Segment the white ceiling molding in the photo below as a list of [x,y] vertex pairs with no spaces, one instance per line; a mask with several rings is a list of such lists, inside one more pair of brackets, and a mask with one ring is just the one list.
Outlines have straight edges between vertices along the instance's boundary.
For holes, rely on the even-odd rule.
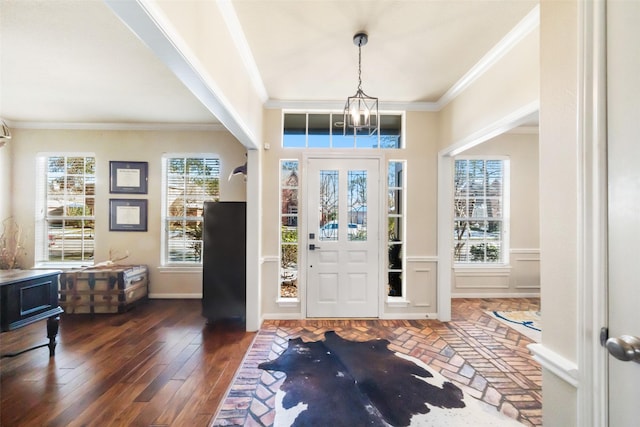
[[11,127],[17,129],[52,130],[90,130],[137,131],[221,131],[229,132],[223,124],[194,124],[172,123],[102,123],[98,122],[94,123],[48,122],[29,122],[21,121],[21,122],[12,122]]
[[171,26],[164,17],[163,13],[147,1],[143,0],[128,1],[124,2],[119,0],[104,0],[107,5],[157,56],[185,85],[226,128],[246,147],[250,149],[258,149],[258,142],[255,135],[243,122],[229,101],[223,96],[222,92],[212,80],[206,77],[206,73],[202,72],[204,68],[185,45],[181,38],[171,30]]
[[531,122],[537,120],[539,109],[539,101],[535,101],[528,104],[497,121],[451,145],[444,150],[440,152],[440,155],[453,157],[471,148],[499,135],[503,134],[513,129]]
[[268,94],[254,58],[239,21],[235,9],[230,0],[218,0],[216,3],[221,13],[240,56],[250,77],[253,86],[263,103],[267,102],[268,98]]
[[533,30],[539,27],[540,19],[539,5],[537,5],[504,37],[459,80],[437,101],[440,110],[454,99],[495,64]]
[[[325,101],[285,101],[269,99],[264,106],[267,109],[280,109],[284,110],[315,111],[323,110],[332,111],[343,111],[345,107],[345,100]],[[439,107],[437,103],[425,102],[389,102],[379,101],[379,105],[380,112],[384,110],[388,111],[392,110],[397,111],[439,111]]]

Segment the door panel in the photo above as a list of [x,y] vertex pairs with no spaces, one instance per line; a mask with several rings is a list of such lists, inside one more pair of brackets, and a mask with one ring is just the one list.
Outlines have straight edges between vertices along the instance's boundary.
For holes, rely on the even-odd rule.
[[307,159],[307,226],[309,234],[307,277],[307,317],[378,317],[379,283],[378,264],[379,248],[378,229],[379,187],[379,159]]
[[[608,260],[609,264],[609,337],[618,337],[625,335],[640,337],[640,258],[637,247],[640,243],[640,121],[637,116],[640,111],[640,50],[637,45],[640,38],[640,1],[614,1],[607,2],[607,109],[608,181],[609,203],[608,208],[609,234]],[[640,364],[632,361],[622,361],[609,356],[609,426],[628,427],[640,425],[639,385],[640,381]]]

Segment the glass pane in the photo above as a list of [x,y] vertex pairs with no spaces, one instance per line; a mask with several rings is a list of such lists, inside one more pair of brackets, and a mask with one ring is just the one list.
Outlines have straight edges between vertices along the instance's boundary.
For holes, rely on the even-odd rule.
[[352,134],[343,135],[343,132],[335,132],[332,136],[332,148],[354,148],[355,140],[354,135]]
[[501,201],[498,199],[488,199],[486,200],[487,206],[487,217],[490,218],[502,218]]
[[281,210],[281,214],[292,215],[296,215],[298,212],[298,189],[281,189],[281,199],[282,203]]
[[393,188],[401,188],[403,185],[403,170],[404,162],[389,162],[388,175],[388,187]]
[[296,226],[283,225],[281,228],[281,241],[283,244],[290,244],[298,242],[298,230]]
[[287,148],[304,147],[306,146],[306,114],[296,114],[288,113],[284,115],[283,140],[283,147]]
[[65,216],[84,216],[84,208],[85,206],[83,197],[73,197],[68,200],[66,205],[66,209]]
[[328,148],[330,145],[330,129],[331,125],[330,120],[330,114],[309,114],[308,119],[308,147],[313,148]]
[[84,157],[68,157],[67,160],[67,174],[72,175],[84,175],[85,167]]
[[501,240],[502,234],[502,222],[500,221],[487,221],[487,223],[486,238],[490,240]]
[[454,262],[464,262],[468,261],[468,245],[466,240],[456,240],[454,247]]
[[401,135],[402,115],[380,115],[380,144],[381,148],[401,148]]
[[352,170],[348,172],[348,194],[347,203],[348,215],[347,232],[348,240],[367,240],[367,171],[361,170]]
[[67,176],[68,192],[70,194],[84,194],[84,178],[81,176]]
[[487,211],[486,200],[483,198],[476,198],[473,202],[471,208],[471,217],[474,218],[486,218],[487,216]]
[[319,235],[320,240],[338,240],[338,188],[338,171],[334,170],[322,170],[320,173],[320,193],[319,198],[320,202]]
[[388,272],[388,296],[396,296],[394,297],[402,296],[402,272]]
[[281,186],[286,187],[297,187],[299,182],[298,173],[298,161],[281,161]]
[[494,243],[482,243],[471,245],[469,254],[471,262],[498,262],[500,259],[500,245],[499,241]]
[[468,211],[468,200],[465,198],[455,198],[454,201],[454,217],[457,218],[467,218],[469,214]]
[[498,160],[486,160],[486,192],[487,196],[491,196],[498,197],[502,195],[503,169],[503,162]]
[[389,190],[388,195],[388,214],[402,214],[402,190],[398,189],[394,190]]
[[370,136],[367,134],[363,135],[360,135],[356,136],[356,147],[359,148],[377,148],[378,146],[378,135],[376,134]]
[[388,237],[389,241],[401,241],[401,231],[402,217],[388,217]]
[[280,293],[280,298],[295,298],[298,296],[297,281],[298,283],[297,276],[298,271],[297,266],[297,260],[298,244],[287,244],[283,243],[281,247],[281,257],[280,280],[281,280]]
[[403,266],[402,261],[402,243],[396,244],[390,244],[388,247],[388,268],[395,270],[401,270]]

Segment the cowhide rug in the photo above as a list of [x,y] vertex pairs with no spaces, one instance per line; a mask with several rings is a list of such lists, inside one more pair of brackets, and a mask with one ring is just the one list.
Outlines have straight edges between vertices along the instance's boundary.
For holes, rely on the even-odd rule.
[[417,359],[391,351],[388,347],[389,341],[383,339],[360,342],[346,341],[332,331],[326,333],[324,341],[304,342],[300,338],[290,339],[286,351],[276,359],[259,365],[260,369],[285,372],[286,378],[276,396],[276,410],[274,426],[454,426],[522,426],[518,422],[500,413],[493,407],[466,394],[458,387]]

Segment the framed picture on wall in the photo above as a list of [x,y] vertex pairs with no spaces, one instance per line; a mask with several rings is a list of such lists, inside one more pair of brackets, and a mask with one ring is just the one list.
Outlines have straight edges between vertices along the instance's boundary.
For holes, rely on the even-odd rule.
[[147,199],[109,199],[109,227],[110,231],[147,231]]
[[110,161],[110,193],[147,194],[148,188],[148,162],[137,162],[115,161]]

